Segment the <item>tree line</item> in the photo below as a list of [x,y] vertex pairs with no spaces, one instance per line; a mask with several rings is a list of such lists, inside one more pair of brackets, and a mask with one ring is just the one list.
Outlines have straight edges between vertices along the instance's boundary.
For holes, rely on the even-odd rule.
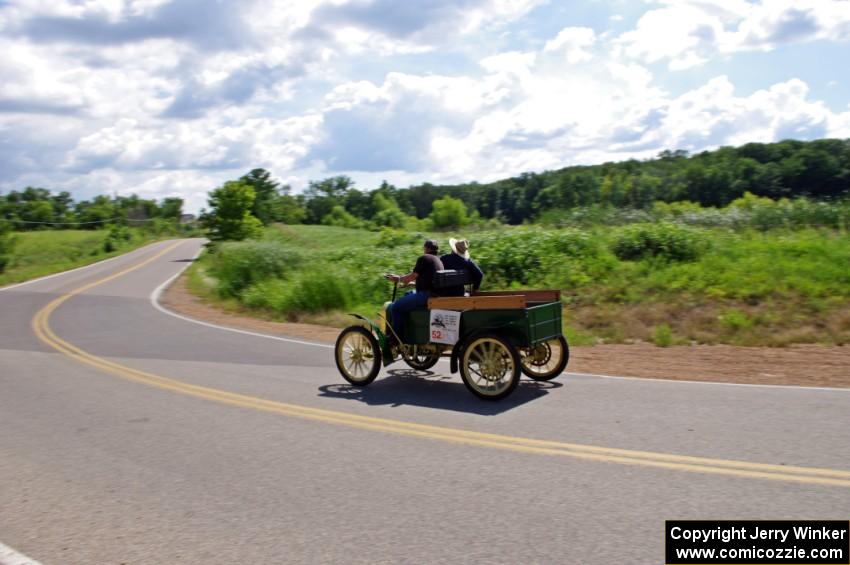
[[69,192],[63,191],[55,194],[44,188],[28,187],[20,191],[12,191],[7,194],[0,194],[0,274],[13,258],[13,252],[20,238],[14,232],[42,230],[56,230],[79,229],[95,230],[109,228],[109,232],[103,240],[102,251],[108,253],[118,250],[134,238],[128,226],[135,226],[150,234],[176,233],[181,227],[183,200],[175,197],[165,198],[160,201],[140,198],[136,195],[111,197],[102,195],[87,200],[75,201]]
[[[747,193],[774,199],[804,196],[816,200],[842,198],[850,194],[850,140],[824,139],[809,142],[790,140],[773,143],[751,143],[738,147],[725,147],[692,155],[684,151],[663,151],[655,159],[621,161],[589,166],[574,166],[539,173],[527,172],[518,176],[484,184],[476,182],[453,185],[420,184],[401,189],[385,182],[373,190],[358,190],[348,176],[337,176],[311,182],[303,193],[294,195],[289,186],[276,182],[269,171],[256,169],[210,192],[209,209],[200,217],[215,238],[250,237],[271,222],[321,224],[351,227],[442,228],[483,221],[516,224],[536,221],[546,212],[594,206],[639,209],[651,208],[654,202],[691,202],[704,207],[723,207]],[[93,229],[111,223],[131,223],[153,219],[178,220],[182,212],[182,198],[167,198],[159,202],[132,196],[99,196],[76,203],[68,192],[51,193],[48,189],[29,187],[0,196],[0,219],[8,219],[16,230],[77,227]]]
[[69,192],[63,191],[55,194],[44,188],[28,187],[21,191],[12,191],[7,194],[0,194],[0,221],[5,220],[16,231],[27,231],[43,229],[98,229],[114,225],[141,225],[149,221],[177,222],[182,217],[183,199],[176,197],[165,198],[160,201],[139,198],[137,195],[112,197],[100,195],[88,200],[75,201]]
[[487,184],[472,183],[447,186],[421,185],[411,187],[398,198],[401,209],[422,218],[428,213],[431,202],[446,195],[461,199],[470,211],[475,211],[483,218],[494,218],[511,225],[531,221],[550,209],[567,209],[596,205],[641,209],[651,207],[654,202],[693,202],[705,207],[723,207],[747,193],[772,199],[806,197],[818,200],[840,198],[850,194],[850,140],[824,139],[808,142],[789,140],[773,143],[750,143],[737,148],[727,147],[691,155],[684,151],[663,151],[655,159],[612,162],[590,166],[576,166],[540,173],[529,173]]
[[378,189],[366,192],[355,189],[353,181],[348,176],[338,176],[318,181],[311,181],[303,194],[290,195],[291,188],[273,180],[270,173],[263,169],[255,169],[238,179],[226,182],[220,187],[210,192],[208,202],[210,209],[201,211],[200,221],[208,230],[209,237],[214,241],[247,239],[260,236],[264,226],[274,222],[320,224],[352,228],[376,228],[381,227],[419,229],[458,227],[478,218],[476,213],[468,214],[463,202],[448,195],[432,203],[426,218],[418,218],[401,209],[399,201],[406,192],[384,182]]
[[850,194],[850,140],[824,139],[809,142],[790,140],[773,143],[753,143],[690,155],[685,151],[663,151],[655,159],[612,162],[589,166],[575,166],[539,173],[527,172],[515,177],[484,184],[476,182],[454,185],[435,185],[427,183],[399,189],[385,181],[374,190],[358,190],[348,176],[338,176],[311,182],[302,194],[292,196],[290,187],[273,181],[269,171],[257,169],[213,192],[210,202],[211,210],[203,215],[207,223],[214,228],[222,198],[240,186],[243,194],[253,191],[254,198],[230,216],[231,225],[247,221],[245,213],[258,220],[251,230],[272,222],[338,225],[348,227],[455,227],[471,221],[490,221],[511,224],[533,222],[546,212],[594,206],[639,209],[648,209],[656,202],[690,202],[705,207],[723,207],[747,194],[774,199],[804,197],[816,200],[843,198]]

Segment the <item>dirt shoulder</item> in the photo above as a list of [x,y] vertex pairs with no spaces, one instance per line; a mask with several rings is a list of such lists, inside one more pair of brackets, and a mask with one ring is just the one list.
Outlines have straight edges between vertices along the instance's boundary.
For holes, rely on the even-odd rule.
[[[606,345],[572,348],[568,370],[572,372],[650,378],[757,384],[789,385],[850,388],[850,347],[799,345],[782,348],[761,348],[720,345],[678,346],[663,348],[648,344]],[[205,303],[186,289],[185,277],[181,276],[166,290],[161,299],[163,306],[192,318],[229,327],[320,342],[334,343],[340,328],[309,324],[273,322],[223,311]]]

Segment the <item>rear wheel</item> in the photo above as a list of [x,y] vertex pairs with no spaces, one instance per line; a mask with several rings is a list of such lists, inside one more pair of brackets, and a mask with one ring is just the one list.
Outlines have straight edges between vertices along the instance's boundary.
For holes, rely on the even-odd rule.
[[461,358],[460,371],[464,383],[471,392],[481,398],[489,400],[497,400],[505,397],[515,389],[520,379],[520,362],[519,355],[514,347],[500,336],[492,334],[488,334],[472,339],[468,345],[464,347]]
[[525,348],[520,351],[522,372],[527,376],[538,381],[548,381],[560,375],[566,367],[569,359],[569,346],[563,335],[529,348]]
[[420,345],[413,345],[403,354],[404,360],[412,369],[423,371],[430,369],[439,361],[442,352],[436,347],[429,345],[422,346]]
[[335,351],[335,359],[338,370],[349,383],[356,386],[365,386],[371,383],[377,376],[380,370],[381,362],[380,347],[377,340],[371,332],[362,326],[350,326],[342,331],[336,342]]

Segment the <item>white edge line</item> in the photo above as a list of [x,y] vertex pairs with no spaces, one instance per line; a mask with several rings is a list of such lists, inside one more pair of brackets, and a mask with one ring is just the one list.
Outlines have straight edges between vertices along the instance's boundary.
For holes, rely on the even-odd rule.
[[[186,264],[175,274],[154,290],[150,296],[151,304],[159,311],[185,321],[221,330],[257,337],[298,344],[332,349],[335,346],[313,342],[298,340],[223,326],[202,321],[179,314],[164,307],[160,304],[159,300],[165,289],[177,279],[191,264]],[[607,379],[626,380],[635,382],[644,381],[672,384],[690,384],[763,388],[797,390],[812,390],[850,392],[850,388],[824,387],[738,383],[654,378],[646,377],[633,377],[571,372],[565,372],[564,375],[572,375]],[[197,259],[203,250],[199,250],[192,259]],[[448,361],[446,358],[440,361]]]
[[41,565],[39,562],[27,556],[0,542],[0,565]]
[[664,383],[674,383],[708,385],[763,388],[797,390],[809,390],[850,392],[850,388],[834,387],[821,387],[790,385],[747,383],[736,383],[713,381],[705,381],[678,379],[667,379],[647,377],[638,377],[618,376],[588,373],[569,372],[565,372],[564,375],[571,375],[585,377],[634,381],[646,381]]
[[[327,344],[298,340],[233,328],[202,321],[179,314],[162,306],[159,301],[161,295],[170,284],[175,280],[189,267],[191,263],[187,263],[175,274],[155,289],[150,296],[150,302],[156,309],[163,313],[185,321],[216,329],[257,337],[297,344],[333,349],[334,346]],[[192,258],[193,261],[201,254],[202,248]]]
[[163,240],[150,243],[141,247],[120,255],[101,260],[87,265],[48,275],[22,282],[0,287],[0,292],[6,291],[54,278],[73,273],[78,271],[95,267],[114,261],[118,259],[125,258],[135,253],[145,250],[154,245],[175,240]]

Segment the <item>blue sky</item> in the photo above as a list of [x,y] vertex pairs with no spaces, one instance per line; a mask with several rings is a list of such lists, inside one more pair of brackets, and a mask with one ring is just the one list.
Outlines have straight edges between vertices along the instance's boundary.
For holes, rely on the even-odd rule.
[[494,180],[526,172],[630,158],[649,158],[666,149],[699,150],[786,138],[850,137],[850,0],[702,0],[557,2],[541,0],[312,0],[299,2],[186,0],[14,0],[0,4],[0,192],[32,185],[72,192],[78,199],[101,193],[136,194],[150,198],[183,196],[192,212],[204,205],[207,191],[258,166],[265,168],[298,191],[310,181],[338,174],[349,174],[361,189],[375,188],[384,179],[396,185]]

